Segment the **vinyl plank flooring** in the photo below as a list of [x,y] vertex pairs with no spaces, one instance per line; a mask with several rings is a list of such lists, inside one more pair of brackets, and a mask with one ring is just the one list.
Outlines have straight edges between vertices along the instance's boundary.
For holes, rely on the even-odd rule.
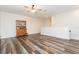
[[71,39],[71,40],[56,38],[57,37],[52,37],[44,35],[37,34],[33,34],[31,35],[19,37],[9,38],[4,39],[0,39],[0,54],[79,54],[79,40],[77,40]]

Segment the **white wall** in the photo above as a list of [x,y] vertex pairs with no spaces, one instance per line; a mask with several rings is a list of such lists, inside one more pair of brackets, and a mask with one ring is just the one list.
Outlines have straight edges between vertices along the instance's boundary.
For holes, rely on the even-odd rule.
[[1,35],[1,11],[0,13],[0,37]]
[[70,39],[69,36],[69,29],[64,27],[45,27],[41,29],[41,33],[42,35],[46,35],[54,37],[62,38],[66,39]]
[[43,22],[42,27],[49,27],[50,25],[50,20],[48,19],[43,19],[42,22],[42,24]]
[[71,29],[71,38],[74,39],[79,39],[79,10],[76,10],[72,11],[66,12],[53,16],[53,22],[54,22],[52,26],[57,27],[69,27],[67,28]]
[[16,35],[16,20],[26,20],[27,21],[27,25],[26,23],[27,29],[29,34],[39,33],[40,32],[40,28],[41,28],[43,24],[42,25],[42,20],[41,19],[37,19],[25,16],[15,14],[6,12],[1,12],[1,20],[0,18],[1,23],[0,21],[1,27],[0,25],[1,30],[1,34],[2,38],[15,37]]

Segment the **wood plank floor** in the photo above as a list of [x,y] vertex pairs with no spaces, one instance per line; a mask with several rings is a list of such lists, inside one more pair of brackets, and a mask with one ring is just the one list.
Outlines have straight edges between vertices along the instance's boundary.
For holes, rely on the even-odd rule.
[[3,54],[79,54],[79,41],[78,40],[74,40],[70,39],[72,40],[61,39],[53,37],[43,35],[37,34],[32,35],[26,36],[15,38],[1,39],[0,42],[0,53]]

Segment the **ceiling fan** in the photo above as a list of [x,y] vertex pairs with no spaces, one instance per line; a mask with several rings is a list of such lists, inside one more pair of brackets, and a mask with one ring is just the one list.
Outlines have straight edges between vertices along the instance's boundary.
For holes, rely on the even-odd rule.
[[30,6],[23,6],[28,10],[26,11],[34,13],[41,12],[45,12],[47,11],[39,8],[38,9],[38,5],[32,5]]

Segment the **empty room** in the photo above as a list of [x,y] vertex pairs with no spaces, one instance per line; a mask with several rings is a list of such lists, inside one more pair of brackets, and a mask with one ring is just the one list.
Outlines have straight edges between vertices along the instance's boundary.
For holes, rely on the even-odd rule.
[[79,54],[79,5],[0,5],[0,54]]

